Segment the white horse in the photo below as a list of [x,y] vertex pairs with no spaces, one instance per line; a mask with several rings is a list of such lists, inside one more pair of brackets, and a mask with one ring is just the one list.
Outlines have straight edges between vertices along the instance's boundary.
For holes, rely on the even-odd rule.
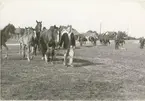
[[30,63],[30,59],[32,59],[34,55],[34,49],[37,45],[36,40],[35,40],[37,36],[36,37],[36,33],[34,29],[32,28],[25,28],[25,32],[24,32],[23,36],[21,36],[20,40],[19,38],[20,48],[19,53],[21,54],[22,52],[23,58],[25,58],[25,54],[26,52],[27,59]]

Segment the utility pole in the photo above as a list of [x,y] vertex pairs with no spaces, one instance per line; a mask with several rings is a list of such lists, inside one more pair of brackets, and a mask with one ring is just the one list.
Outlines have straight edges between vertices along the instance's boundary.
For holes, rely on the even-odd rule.
[[100,33],[101,35],[102,26],[102,22],[100,22]]

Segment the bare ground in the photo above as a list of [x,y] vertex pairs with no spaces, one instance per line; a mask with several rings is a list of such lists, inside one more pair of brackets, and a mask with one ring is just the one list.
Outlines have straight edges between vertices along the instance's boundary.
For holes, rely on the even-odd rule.
[[[139,44],[135,41],[127,41],[125,47],[126,49],[115,50],[113,42],[111,45],[107,46],[98,45],[93,48],[89,42],[86,46],[76,48],[75,52],[74,67],[66,67],[62,65],[63,57],[60,50],[54,64],[47,64],[41,60],[41,55],[36,56],[29,64],[26,60],[21,59],[21,57],[18,53],[18,46],[9,46],[9,59],[2,59],[1,66],[1,99],[10,100],[52,100],[145,100],[145,49],[139,49]],[[11,41],[7,43],[15,43],[15,41]]]

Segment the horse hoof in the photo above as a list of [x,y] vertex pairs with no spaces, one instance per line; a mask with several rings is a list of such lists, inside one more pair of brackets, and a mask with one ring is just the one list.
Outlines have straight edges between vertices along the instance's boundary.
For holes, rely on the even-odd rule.
[[65,63],[62,64],[65,66],[67,66],[67,64]]

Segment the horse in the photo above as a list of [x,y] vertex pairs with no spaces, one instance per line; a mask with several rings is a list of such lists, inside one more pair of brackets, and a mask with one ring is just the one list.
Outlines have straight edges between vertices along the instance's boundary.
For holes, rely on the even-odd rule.
[[115,49],[119,49],[119,46],[122,46],[122,48],[125,43],[124,36],[123,36],[120,34],[116,34],[115,39]]
[[42,21],[38,21],[36,20],[37,25],[35,26],[36,36],[37,34],[37,39],[35,39],[37,43],[37,47],[36,47],[34,51],[35,51],[35,54],[38,46],[38,50],[40,51],[40,35],[42,27]]
[[145,44],[145,38],[140,38],[139,43],[140,41],[140,49],[143,49]]
[[[60,46],[61,48],[63,44],[64,54],[64,63],[62,63],[66,66],[73,66],[72,62],[73,64],[74,51],[76,44],[75,36],[73,32],[72,31],[72,26],[69,25],[61,31],[60,36]],[[67,59],[69,56],[69,63],[67,63]]]
[[81,47],[84,43],[85,45],[88,40],[89,39],[85,38],[87,37],[82,34],[81,33],[78,37],[78,41],[79,41]]
[[93,43],[94,46],[96,46],[96,42],[98,39],[98,38],[93,36],[89,36],[89,40],[92,44]]
[[104,34],[100,34],[99,37],[100,43],[105,45],[110,44],[110,41],[108,35]]
[[[55,51],[57,44],[59,41],[59,28],[54,25],[55,26],[50,26],[50,28],[49,29],[45,29],[45,30],[41,32],[40,39],[40,44],[41,48],[40,49],[42,53],[42,60],[45,60],[46,63],[50,62],[53,63],[54,59]],[[50,57],[51,55],[51,59]]]
[[[32,27],[26,28],[25,29],[24,33],[19,40],[20,46],[20,54],[22,50],[23,57],[24,59],[27,55],[27,59],[29,63],[32,58],[33,58],[34,52],[34,50],[37,44],[35,40],[37,36],[36,35],[35,29],[34,29]],[[25,54],[26,52],[26,56]]]
[[2,46],[4,46],[6,50],[6,53],[5,58],[9,57],[8,56],[8,50],[9,50],[6,44],[6,43],[8,40],[9,39],[15,34],[15,26],[13,24],[9,24],[3,28],[0,32],[0,39],[1,51],[2,53]]

